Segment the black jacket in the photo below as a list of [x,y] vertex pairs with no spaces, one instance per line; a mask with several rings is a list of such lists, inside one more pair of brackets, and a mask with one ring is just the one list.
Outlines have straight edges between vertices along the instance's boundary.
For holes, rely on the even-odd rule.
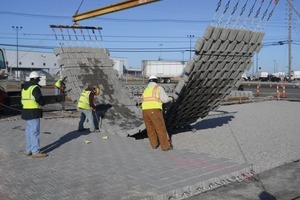
[[[23,89],[26,90],[31,86],[36,85],[38,85],[39,87],[34,88],[32,92],[34,97],[35,97],[36,102],[40,105],[43,106],[45,105],[45,102],[42,95],[41,91],[40,86],[39,86],[37,81],[33,80],[31,80],[27,82],[23,85]],[[42,109],[22,109],[22,111],[21,118],[25,120],[29,120],[38,118],[42,118],[43,113]]]

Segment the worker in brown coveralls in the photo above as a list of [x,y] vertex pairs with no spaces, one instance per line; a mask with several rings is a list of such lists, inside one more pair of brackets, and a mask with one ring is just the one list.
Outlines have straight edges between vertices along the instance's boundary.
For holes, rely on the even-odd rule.
[[157,149],[160,144],[163,151],[167,151],[172,149],[172,145],[168,139],[168,134],[163,116],[162,107],[162,103],[167,103],[173,101],[173,97],[168,97],[166,93],[162,87],[157,84],[157,77],[153,75],[149,76],[149,82],[146,88],[143,93],[142,98],[142,107],[143,117],[145,124],[148,138],[153,149]]

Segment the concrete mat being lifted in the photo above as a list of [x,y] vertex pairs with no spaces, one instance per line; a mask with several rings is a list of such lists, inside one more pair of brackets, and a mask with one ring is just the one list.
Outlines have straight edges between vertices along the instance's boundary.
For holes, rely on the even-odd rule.
[[[243,30],[208,26],[203,38],[199,38],[195,46],[195,54],[186,67],[184,75],[176,87],[172,95],[175,97],[176,101],[167,106],[165,113],[166,126],[170,129],[188,125],[203,117],[207,116],[209,112],[219,106],[221,101],[229,94],[232,88],[240,83],[242,75],[246,69],[250,67],[253,54],[260,50],[262,40],[264,33],[247,30]],[[113,68],[113,63],[105,49],[81,47],[65,47],[54,50],[59,57],[59,63],[63,69],[63,76],[68,76],[67,88],[71,90],[69,95],[73,101],[77,101],[82,91],[87,84],[100,86],[101,90],[101,95],[96,97],[96,103],[101,104],[104,109],[103,125],[102,129],[108,132],[123,136],[132,135],[144,130],[144,126],[140,108],[135,106],[136,102],[131,99],[128,91],[122,85],[118,78],[117,72]]]

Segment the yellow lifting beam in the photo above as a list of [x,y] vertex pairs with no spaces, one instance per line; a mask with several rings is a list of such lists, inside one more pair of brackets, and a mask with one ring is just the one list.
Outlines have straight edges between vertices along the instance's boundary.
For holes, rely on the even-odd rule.
[[86,19],[96,17],[102,15],[127,9],[143,5],[156,2],[162,0],[129,0],[114,4],[104,7],[81,13],[73,15],[73,21],[75,22]]

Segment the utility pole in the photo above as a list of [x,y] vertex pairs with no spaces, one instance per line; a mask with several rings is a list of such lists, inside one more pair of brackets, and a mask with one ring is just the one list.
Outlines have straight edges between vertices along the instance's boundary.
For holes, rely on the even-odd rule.
[[18,33],[22,28],[23,27],[16,26],[12,26],[12,27],[16,32],[16,40],[17,54],[17,66],[16,64],[17,70],[17,78],[19,73],[18,67],[19,63],[19,58],[18,60],[19,57],[18,52],[18,48],[19,44],[18,46],[18,41],[19,37],[18,39]]
[[191,58],[191,51],[192,53],[191,45],[191,41],[194,36],[195,35],[187,35],[188,38],[189,36],[190,42],[190,60]]
[[292,55],[291,50],[292,52],[291,44],[292,40],[291,42],[292,30],[292,8],[290,4],[289,5],[289,15],[288,20],[289,18],[288,29],[288,81],[291,82],[291,75],[292,59]]
[[162,48],[163,44],[161,44],[163,43],[159,44],[160,48],[160,55],[158,60],[162,60]]

